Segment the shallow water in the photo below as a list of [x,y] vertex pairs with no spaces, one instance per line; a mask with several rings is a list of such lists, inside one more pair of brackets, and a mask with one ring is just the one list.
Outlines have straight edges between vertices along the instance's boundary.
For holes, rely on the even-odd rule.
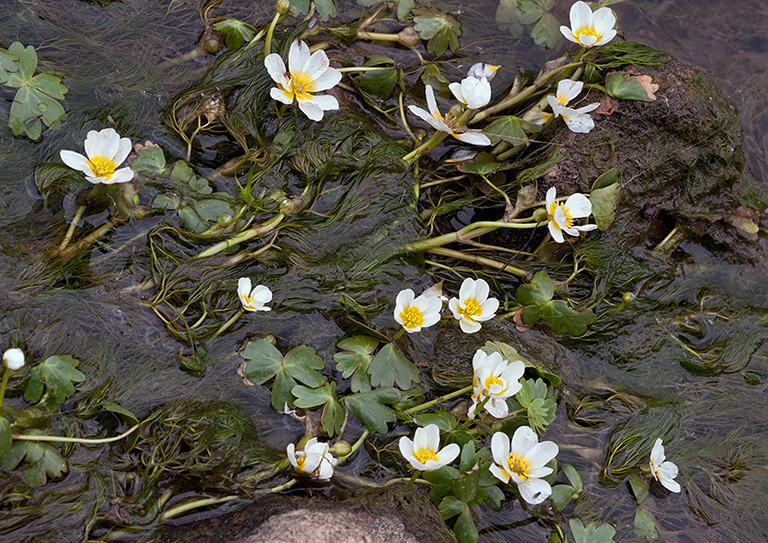
[[[34,362],[64,351],[83,361],[82,370],[95,386],[108,382],[109,397],[141,417],[182,398],[202,402],[226,401],[248,414],[266,445],[280,452],[303,433],[302,427],[273,413],[264,387],[246,387],[234,371],[241,359],[235,352],[251,336],[276,335],[282,347],[308,344],[328,360],[349,326],[338,314],[339,285],[348,280],[336,252],[351,251],[367,231],[346,232],[342,223],[333,239],[296,233],[288,244],[312,258],[315,277],[305,277],[296,261],[275,267],[255,265],[246,270],[272,282],[280,310],[249,317],[198,352],[208,364],[203,375],[181,371],[178,358],[191,355],[190,346],[174,338],[133,288],[148,278],[144,239],[155,219],[125,225],[88,257],[57,270],[39,255],[61,238],[74,206],[60,201],[44,207],[36,190],[34,166],[57,159],[59,149],[78,149],[86,130],[115,124],[135,141],[154,140],[176,157],[185,157],[185,146],[163,125],[163,117],[176,93],[197,84],[211,58],[201,57],[178,65],[172,61],[193,49],[203,28],[196,2],[129,0],[125,2],[23,1],[0,0],[0,44],[7,47],[14,40],[36,46],[43,68],[66,76],[68,118],[36,143],[11,136],[5,122],[10,103],[6,100],[0,122],[0,282],[0,349],[11,341],[24,346]],[[684,493],[651,495],[642,505],[658,521],[660,541],[759,541],[768,539],[768,512],[761,504],[768,487],[764,466],[768,460],[768,350],[763,312],[768,308],[768,285],[755,278],[764,275],[767,261],[732,266],[693,243],[681,247],[688,256],[672,278],[658,282],[626,312],[600,322],[586,338],[561,342],[532,330],[520,340],[542,356],[541,364],[559,373],[566,385],[556,421],[545,436],[561,444],[560,462],[576,465],[585,481],[585,496],[571,515],[616,525],[616,541],[643,541],[631,531],[636,506],[622,476],[604,471],[608,446],[638,428],[670,428],[667,456],[679,465]],[[768,202],[766,56],[768,10],[761,1],[679,1],[629,1],[614,5],[625,38],[651,45],[710,73],[738,110],[744,126],[750,177],[742,179]],[[85,537],[79,526],[106,513],[130,515],[116,504],[137,489],[117,472],[94,469],[98,452],[81,450],[71,460],[71,475],[37,495],[46,506],[0,511],[0,533],[14,541],[48,541],[56,529],[62,542]],[[499,94],[518,70],[533,70],[558,55],[487,24],[497,8],[494,2],[453,3],[463,25],[468,64],[480,59],[504,66],[493,86]],[[484,541],[545,541],[549,534],[519,508],[481,511],[478,523]],[[367,299],[372,311],[384,307],[399,289],[429,281],[419,266],[400,262],[382,268]],[[232,2],[218,8],[221,13],[262,26],[270,16],[273,2]],[[225,153],[213,138],[194,156],[202,175]],[[73,514],[67,494],[92,499],[92,506]],[[551,13],[565,23],[570,2],[557,2]],[[380,184],[374,175],[360,183],[360,194],[368,194]],[[231,286],[241,270],[224,272],[214,280]],[[351,474],[371,468],[367,456],[347,468]],[[404,219],[400,209],[388,209],[379,220]],[[426,359],[440,352],[434,346],[417,345]],[[338,204],[330,193],[324,204],[329,209]],[[110,452],[110,465],[116,465],[120,450]],[[156,525],[147,525],[145,534],[157,534]],[[7,493],[17,480],[2,485]]]

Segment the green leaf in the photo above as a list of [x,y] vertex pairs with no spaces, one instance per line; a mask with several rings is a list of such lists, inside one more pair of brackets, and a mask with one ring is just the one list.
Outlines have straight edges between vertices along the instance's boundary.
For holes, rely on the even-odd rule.
[[468,503],[475,497],[479,486],[480,470],[477,469],[467,473],[464,473],[460,476],[452,480],[451,487],[454,495],[463,502]]
[[415,24],[414,28],[422,40],[429,40],[427,44],[427,51],[431,54],[438,56],[442,55],[449,48],[455,52],[460,46],[458,38],[461,34],[460,25],[451,15],[446,14],[435,11],[430,8],[419,8],[412,11],[417,15],[413,19]]
[[378,346],[379,340],[368,336],[355,336],[357,337],[344,339],[337,344],[338,347],[352,352],[345,352],[337,353],[332,357],[337,364],[336,371],[342,373],[342,377],[346,379],[352,376],[350,385],[353,392],[367,392],[371,390],[370,378],[368,371],[371,361],[373,360],[372,351]]
[[247,377],[256,384],[262,385],[267,381],[275,376],[281,370],[283,357],[279,350],[267,339],[256,340],[249,342],[242,354],[243,358],[247,359],[248,361],[245,371]]
[[488,356],[494,352],[499,352],[502,356],[502,358],[510,362],[517,360],[521,360],[527,368],[533,369],[537,374],[548,381],[552,387],[558,387],[561,383],[561,379],[556,375],[536,365],[526,358],[520,355],[517,350],[507,343],[495,341],[486,341],[482,349]]
[[528,405],[527,414],[529,426],[535,431],[540,432],[544,430],[547,426],[553,422],[556,416],[556,403],[551,399],[536,398]]
[[513,36],[521,36],[523,32],[523,25],[519,22],[522,12],[518,7],[518,0],[500,0],[500,2],[495,15],[496,23],[500,30],[509,30]]
[[530,142],[526,134],[521,125],[522,120],[514,116],[505,116],[494,121],[483,129],[484,133],[489,137],[493,146],[502,140],[515,146],[520,145],[526,145]]
[[465,507],[454,525],[453,529],[459,543],[474,543],[478,540],[479,535],[469,508],[465,506]]
[[135,415],[125,408],[115,402],[108,400],[103,400],[101,403],[101,407],[105,410],[114,413],[122,418],[129,424],[133,426],[139,423],[138,419]]
[[[48,477],[57,478],[63,475],[67,470],[67,463],[56,450],[49,445],[30,441],[18,440],[13,442],[11,449],[0,460],[0,465],[7,470],[14,470],[23,460],[25,465],[22,470],[22,474],[26,482],[32,486],[42,486],[46,484]],[[30,430],[29,435],[43,435],[41,431]]]
[[458,426],[458,422],[452,413],[444,409],[441,409],[433,413],[422,413],[415,416],[415,420],[422,426],[426,426],[430,424],[435,424],[443,432],[447,432],[453,430]]
[[396,421],[397,417],[395,411],[381,404],[396,404],[400,399],[400,394],[398,390],[393,388],[380,388],[370,392],[360,393],[351,395],[344,398],[344,406],[355,416],[362,421],[368,431],[372,433],[386,434],[388,430],[388,424]]
[[223,215],[228,214],[233,215],[237,214],[231,203],[217,198],[209,198],[195,202],[194,201],[191,205],[196,213],[203,221],[212,222],[216,222]]
[[20,58],[18,56],[6,50],[0,49],[0,84],[3,84],[7,81],[9,72],[17,72],[19,68],[18,67],[17,62]]
[[593,184],[592,189],[593,190],[606,188],[618,182],[618,171],[616,168],[612,168],[602,174],[597,178]]
[[401,20],[406,18],[414,7],[415,5],[414,0],[396,0],[397,6],[397,18]]
[[585,527],[579,519],[570,519],[569,524],[575,543],[614,543],[613,538],[616,532],[614,528],[608,524],[603,524],[597,527],[594,522]]
[[559,29],[560,23],[551,13],[543,13],[531,32],[531,37],[537,45],[546,45],[546,47],[553,49],[559,47],[562,41],[562,34]]
[[243,44],[252,40],[256,33],[255,29],[251,26],[241,21],[234,19],[225,19],[214,24],[212,28],[220,33],[224,37],[226,47],[230,49],[239,49]]
[[277,411],[282,411],[286,406],[294,406],[294,397],[291,391],[299,384],[282,369],[278,372],[272,385],[270,404]]
[[156,175],[164,174],[166,162],[162,149],[154,147],[149,147],[141,150],[138,155],[131,164],[131,168],[138,173],[144,173]]
[[589,197],[592,204],[592,214],[600,230],[604,231],[613,223],[615,216],[615,210],[618,199],[619,191],[621,187],[619,183],[615,183],[606,187],[597,189],[593,189]]
[[458,168],[462,173],[470,173],[480,175],[487,175],[494,172],[500,168],[502,164],[496,161],[494,156],[489,153],[478,153],[471,162],[465,162],[459,163]]
[[308,14],[310,6],[310,0],[290,0],[290,6],[296,10],[296,15],[304,15]]
[[580,494],[583,490],[583,484],[580,475],[574,467],[570,465],[563,465],[562,469],[572,486],[576,494]]
[[384,100],[388,99],[391,95],[398,81],[398,71],[393,68],[387,68],[385,69],[365,72],[355,79],[355,83],[361,90]]
[[5,418],[0,416],[0,457],[4,456],[11,448],[12,444],[12,434],[10,425],[9,421]]
[[535,274],[530,284],[524,284],[519,287],[516,292],[516,298],[520,304],[525,306],[534,305],[551,300],[554,294],[554,287],[546,271],[542,270]]
[[329,400],[324,406],[321,415],[321,423],[325,432],[331,437],[340,433],[344,422],[344,410],[335,395],[336,383],[332,383],[333,399]]
[[314,348],[306,346],[300,346],[293,349],[287,353],[282,363],[287,372],[293,377],[299,381],[311,387],[315,387],[319,386],[325,382],[325,378],[318,370],[323,369],[325,365],[323,359],[316,355]]
[[561,335],[582,336],[586,331],[588,326],[594,322],[596,318],[593,312],[589,309],[580,313],[573,310],[564,300],[553,300],[536,305],[524,307],[522,314],[522,319],[525,324],[529,325],[533,325],[540,319],[551,325],[555,333]]
[[314,0],[316,8],[318,13],[321,17],[323,21],[327,21],[328,19],[336,16],[337,14],[336,8],[334,0]]
[[491,508],[495,509],[499,509],[502,505],[504,501],[505,497],[503,491],[495,485],[482,487],[487,495],[486,502]]
[[177,209],[181,201],[180,197],[176,195],[169,196],[164,194],[158,194],[155,198],[152,203],[152,207],[156,209],[167,209],[172,210]]
[[327,383],[320,388],[311,388],[301,385],[297,385],[290,391],[295,397],[294,405],[303,409],[308,409],[322,405],[335,396],[334,391],[332,391],[331,383]]
[[658,534],[655,521],[651,515],[640,509],[637,509],[634,521],[634,533],[640,537],[643,537],[647,540],[654,540],[658,539]]
[[75,369],[80,362],[68,355],[50,357],[32,369],[27,380],[23,397],[28,401],[35,402],[39,400],[42,390],[42,383],[46,384],[50,402],[57,404],[63,403],[76,391],[73,383],[83,381],[85,377],[79,370]]
[[574,496],[574,489],[569,485],[560,484],[552,487],[552,492],[550,496],[550,502],[555,512],[562,512]]
[[419,382],[420,377],[418,368],[395,349],[394,345],[390,343],[386,345],[380,350],[371,363],[368,371],[371,378],[371,385],[374,387],[391,387],[396,383],[401,390],[407,390],[414,384]]
[[438,508],[443,520],[448,520],[462,513],[465,508],[467,507],[465,503],[453,496],[448,496],[440,502]]
[[638,81],[636,77],[630,75],[622,72],[609,74],[605,79],[606,92],[611,96],[618,98],[630,100],[649,101],[653,101],[648,95],[642,84]]
[[38,59],[34,47],[30,46],[25,47],[19,42],[13,42],[8,49],[9,54],[17,58],[16,65],[17,69],[8,75],[8,79],[5,84],[10,87],[21,87],[29,80],[33,78],[37,65]]
[[630,483],[630,488],[637,503],[640,504],[645,497],[648,493],[650,484],[647,478],[641,477],[637,474],[633,474],[630,478],[629,485]]

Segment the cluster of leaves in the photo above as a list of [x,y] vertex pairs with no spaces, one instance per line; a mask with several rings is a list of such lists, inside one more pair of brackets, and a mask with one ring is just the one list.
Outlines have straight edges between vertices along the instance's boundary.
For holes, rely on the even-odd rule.
[[7,50],[0,49],[0,84],[18,89],[11,106],[8,124],[15,135],[26,133],[30,139],[37,140],[41,136],[43,124],[49,128],[65,114],[65,110],[58,101],[63,99],[68,90],[61,82],[64,77],[47,73],[35,74],[39,60],[33,46],[24,47],[20,42],[13,42]]
[[558,48],[562,40],[562,35],[559,29],[561,23],[548,11],[555,5],[555,0],[501,0],[496,13],[496,22],[500,29],[507,29],[513,36],[518,37],[523,35],[524,27],[531,27],[530,36],[537,45],[545,45],[550,48]]

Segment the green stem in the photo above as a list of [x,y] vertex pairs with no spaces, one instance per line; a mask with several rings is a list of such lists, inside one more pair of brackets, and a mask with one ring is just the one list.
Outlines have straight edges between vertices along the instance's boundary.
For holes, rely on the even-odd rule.
[[404,411],[403,414],[408,415],[418,412],[443,402],[472,391],[474,385],[467,385],[467,386],[453,392],[447,394]]
[[67,246],[71,240],[73,236],[76,229],[77,225],[82,217],[86,209],[86,205],[81,205],[78,209],[73,218],[69,226],[65,236],[60,246],[59,247],[59,251],[63,251]]
[[285,483],[281,485],[276,486],[269,490],[270,493],[274,493],[289,489],[290,488],[298,481],[294,478]]
[[271,50],[271,43],[274,31],[274,30],[282,15],[280,13],[276,13],[268,28],[266,38],[265,37],[264,53],[265,57],[270,54]]
[[405,332],[406,331],[405,328],[401,328],[393,337],[391,341],[393,342],[400,338]]
[[449,133],[438,131],[431,136],[427,141],[403,157],[403,161],[408,162],[418,159],[421,155],[435,147],[447,137]]
[[427,240],[412,243],[406,246],[402,251],[408,253],[425,251],[440,247],[449,243],[462,240],[475,238],[499,228],[531,229],[539,226],[546,225],[546,221],[535,223],[528,222],[524,223],[516,222],[490,221],[478,221],[467,226],[456,232],[446,234]]
[[234,315],[224,324],[213,334],[212,339],[217,337],[225,331],[235,322],[242,316],[245,311],[242,307],[238,312]]
[[12,437],[15,440],[34,441],[61,442],[87,444],[100,444],[114,442],[123,439],[138,429],[140,425],[136,424],[125,432],[117,436],[110,438],[95,439],[75,438],[59,436],[29,435],[23,435],[13,434]]
[[358,439],[351,447],[351,449],[349,453],[345,455],[339,457],[339,463],[343,462],[357,451],[361,447],[365,440],[370,434],[369,434],[368,430],[365,430]]
[[409,489],[417,479],[420,474],[421,476],[422,471],[418,470],[414,472],[414,473],[407,483],[406,489]]
[[267,233],[277,227],[285,217],[284,213],[279,213],[274,217],[263,223],[252,227],[235,235],[233,237],[218,243],[201,252],[193,258],[197,259],[205,258],[219,253],[235,245]]
[[363,39],[381,41],[387,41],[396,42],[400,41],[400,36],[397,34],[389,34],[385,33],[369,32],[361,30],[357,30],[357,39]]
[[2,381],[2,385],[0,387],[0,406],[2,406],[7,385],[10,376],[11,370],[6,367],[3,377]]
[[161,521],[165,521],[197,508],[229,502],[238,499],[243,499],[239,496],[232,495],[220,498],[212,498],[200,499],[189,502],[173,507],[167,511],[160,517]]
[[116,225],[113,221],[109,221],[75,244],[66,248],[65,250],[60,252],[61,257],[68,258],[78,250],[82,248],[90,245],[102,237]]
[[505,271],[524,278],[527,274],[526,270],[513,266],[507,262],[501,262],[489,258],[476,255],[470,255],[460,251],[437,247],[428,251],[430,253],[472,262],[479,265],[496,269],[500,271]]
[[363,66],[361,67],[354,66],[350,67],[335,68],[335,70],[341,73],[356,72],[381,71],[381,70],[392,69],[385,66],[368,66],[370,67]]

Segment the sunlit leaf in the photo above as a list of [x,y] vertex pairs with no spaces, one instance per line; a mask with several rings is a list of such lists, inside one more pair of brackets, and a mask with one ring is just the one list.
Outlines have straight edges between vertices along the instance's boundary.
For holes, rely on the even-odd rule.
[[371,390],[370,378],[368,371],[370,364],[374,357],[371,353],[379,345],[379,340],[369,336],[357,336],[342,340],[336,345],[340,348],[352,352],[343,352],[334,354],[333,359],[337,362],[336,369],[338,372],[342,372],[342,377],[346,379],[352,376],[350,385],[353,392],[367,392]]
[[80,362],[68,355],[50,357],[30,371],[24,393],[24,397],[27,401],[36,402],[40,399],[44,382],[50,401],[57,404],[61,404],[75,392],[74,383],[83,381],[85,377],[76,367]]
[[550,324],[556,334],[564,335],[581,336],[586,332],[588,326],[594,322],[596,318],[593,312],[589,309],[579,312],[571,308],[568,303],[562,300],[552,300],[536,305],[527,306],[523,308],[522,317],[523,322],[528,325],[533,325],[540,319]]
[[294,405],[304,409],[308,409],[322,405],[321,422],[324,430],[330,436],[336,435],[340,429],[343,423],[344,415],[343,409],[336,394],[336,382],[330,382],[318,388],[311,388],[300,385],[295,386],[290,390],[295,398]]
[[552,487],[552,493],[550,496],[550,502],[554,511],[561,512],[570,502],[574,495],[574,489],[569,485],[560,484]]
[[526,145],[529,141],[527,136],[521,125],[522,120],[514,116],[504,116],[494,121],[484,128],[483,131],[489,138],[494,145],[501,141],[506,141],[514,146],[521,145]]
[[524,284],[519,287],[516,292],[516,297],[519,303],[525,306],[534,305],[551,300],[554,294],[554,287],[546,271],[542,270],[535,274],[530,284]]
[[371,385],[374,387],[391,387],[396,383],[400,389],[406,390],[414,384],[419,382],[420,377],[418,368],[395,349],[394,345],[390,343],[383,347],[377,354],[371,363],[368,371],[371,378]]
[[622,72],[609,74],[605,79],[605,87],[608,94],[617,98],[632,100],[647,101],[654,101],[648,95],[645,88],[636,77]]
[[577,470],[573,466],[569,465],[563,465],[562,469],[571,484],[574,489],[574,493],[580,494],[583,489],[583,484],[580,476]]
[[637,474],[633,474],[630,478],[629,485],[636,502],[637,502],[639,505],[648,493],[650,485],[648,479]]
[[141,150],[138,155],[131,164],[131,168],[138,173],[144,173],[156,175],[160,175],[164,173],[166,164],[164,154],[162,149],[154,147],[148,147]]
[[18,71],[18,65],[15,63],[19,60],[18,56],[6,50],[0,49],[0,84],[3,84],[7,81],[9,72],[14,72]]
[[225,19],[214,24],[212,28],[220,33],[224,38],[226,47],[230,49],[238,49],[245,43],[250,42],[256,34],[256,30],[251,26],[241,21],[234,19]]
[[388,430],[388,424],[396,421],[396,415],[394,410],[381,404],[394,404],[398,402],[400,398],[400,392],[393,388],[380,388],[370,392],[355,394],[348,396],[344,398],[344,406],[355,416],[362,421],[368,431],[372,433],[386,434]]
[[589,197],[592,207],[592,214],[599,229],[604,231],[613,223],[615,216],[615,210],[618,200],[619,193],[621,185],[617,182],[602,188],[593,189]]

